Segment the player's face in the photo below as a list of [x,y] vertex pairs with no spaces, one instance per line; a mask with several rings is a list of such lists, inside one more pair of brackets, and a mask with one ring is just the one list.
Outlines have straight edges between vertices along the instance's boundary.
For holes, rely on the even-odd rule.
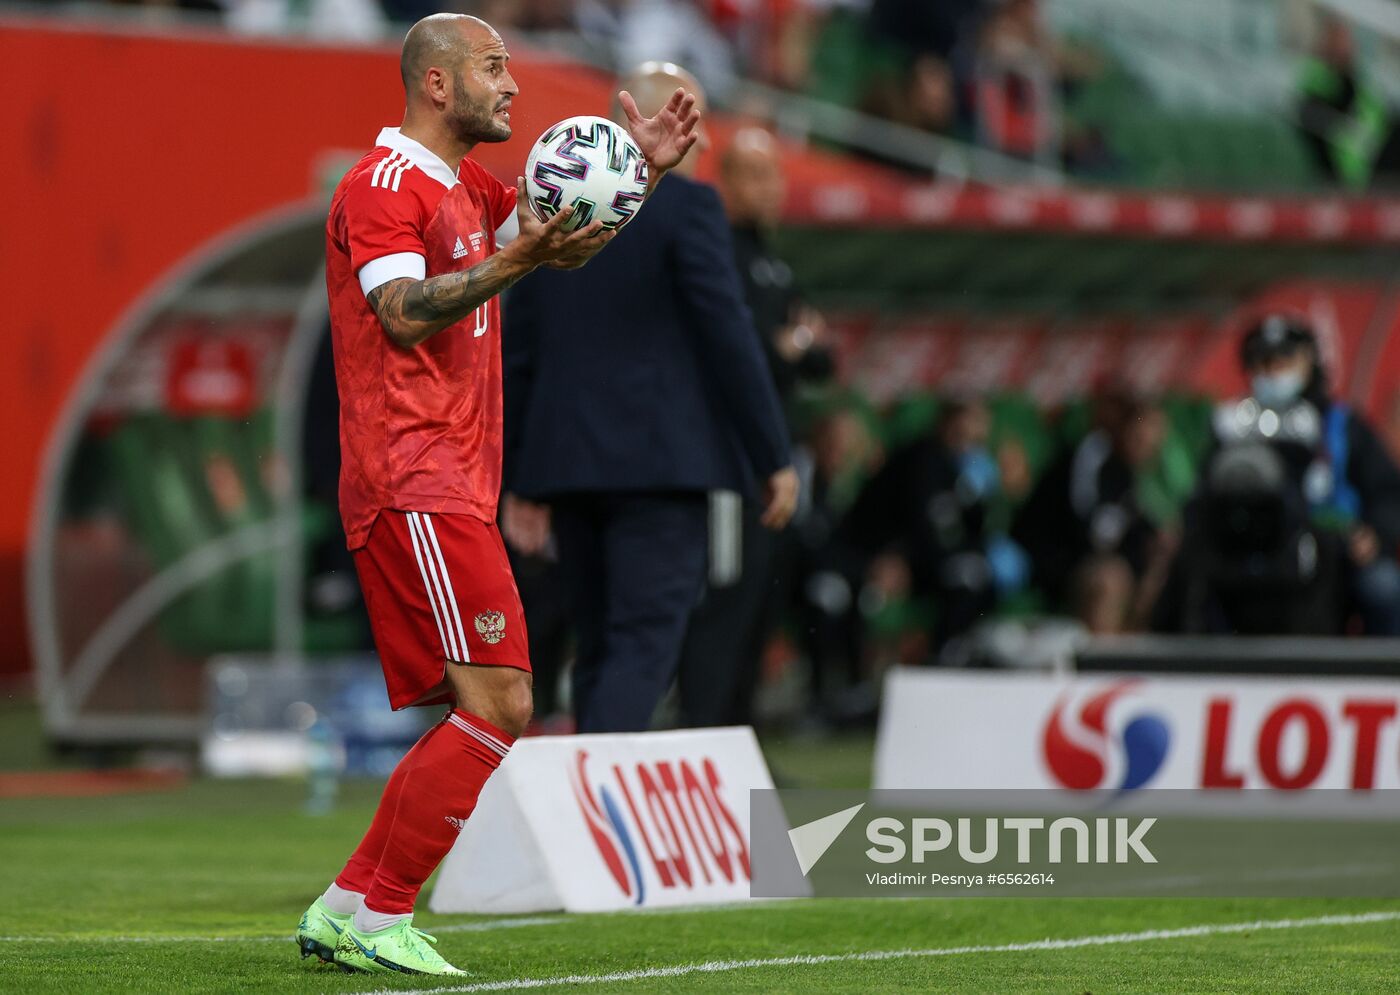
[[507,67],[509,56],[500,37],[493,32],[481,32],[470,40],[468,54],[454,76],[454,103],[448,119],[458,139],[467,144],[483,142],[502,142],[511,138],[510,103],[519,90]]

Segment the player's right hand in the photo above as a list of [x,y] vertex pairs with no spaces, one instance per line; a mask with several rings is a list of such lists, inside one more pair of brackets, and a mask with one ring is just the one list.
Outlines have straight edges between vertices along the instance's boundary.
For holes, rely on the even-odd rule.
[[523,176],[517,179],[517,214],[520,234],[510,246],[517,247],[533,265],[549,265],[555,268],[576,268],[583,265],[605,246],[616,234],[616,230],[606,230],[599,220],[573,232],[564,231],[563,227],[574,214],[573,206],[565,207],[546,221],[541,222],[529,204]]

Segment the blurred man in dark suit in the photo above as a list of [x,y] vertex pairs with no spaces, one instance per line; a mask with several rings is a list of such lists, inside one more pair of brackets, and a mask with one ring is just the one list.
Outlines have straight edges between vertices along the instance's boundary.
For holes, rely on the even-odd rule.
[[[518,284],[505,306],[507,494],[501,524],[507,540],[526,553],[542,546],[553,528],[577,633],[573,691],[579,732],[644,731],[674,676],[688,618],[701,593],[706,568],[707,492],[718,489],[763,494],[765,527],[782,528],[795,509],[798,487],[782,413],[742,292],[723,208],[715,190],[688,177],[697,156],[693,152],[659,184],[642,212],[616,237],[602,269],[540,272]],[[699,94],[694,79],[675,66],[652,63],[626,83],[642,111],[663,104],[680,84]]]
[[[758,681],[762,651],[775,624],[793,552],[788,531],[778,535],[760,526],[763,509],[731,492],[721,491],[711,495],[709,586],[691,619],[679,666],[680,724],[699,727],[750,723],[752,698]],[[737,268],[757,338],[766,356],[783,408],[789,412],[798,386],[827,380],[835,370],[821,315],[800,300],[791,268],[776,254],[769,241],[781,215],[786,192],[779,145],[769,132],[755,127],[738,131],[721,155],[718,188],[730,223]]]

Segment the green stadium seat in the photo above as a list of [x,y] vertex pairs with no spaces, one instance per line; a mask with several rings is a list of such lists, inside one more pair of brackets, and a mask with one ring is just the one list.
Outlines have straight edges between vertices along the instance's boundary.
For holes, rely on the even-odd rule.
[[1066,120],[1079,127],[1092,126],[1101,132],[1124,166],[1123,175],[1128,182],[1139,185],[1251,191],[1310,188],[1318,182],[1308,150],[1293,124],[1284,117],[1163,108],[1120,64],[1112,62],[1101,76],[1078,86],[1066,104]]
[[[270,451],[271,415],[266,413],[246,421],[215,417],[176,419],[158,413],[129,417],[111,436],[110,451],[124,510],[135,535],[151,556],[154,569],[165,568],[207,544],[269,519],[275,509],[260,472],[264,455]],[[280,552],[272,550],[236,561],[198,584],[168,607],[159,620],[162,633],[173,645],[193,655],[271,649]],[[360,646],[363,625],[358,618],[307,618],[305,648],[308,652],[334,652]],[[312,539],[325,536],[334,519],[322,508],[304,514],[304,533]]]

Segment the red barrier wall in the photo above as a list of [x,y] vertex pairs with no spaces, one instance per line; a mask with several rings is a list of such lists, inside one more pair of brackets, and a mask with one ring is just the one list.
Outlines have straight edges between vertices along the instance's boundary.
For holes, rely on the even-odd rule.
[[[320,48],[235,40],[213,35],[155,36],[65,28],[44,22],[0,19],[0,92],[6,93],[13,147],[0,160],[0,189],[5,190],[6,210],[0,242],[0,272],[9,291],[5,362],[0,362],[0,416],[4,423],[5,485],[0,491],[0,674],[27,669],[22,588],[22,554],[42,449],[63,402],[101,339],[139,295],[190,251],[251,215],[306,196],[316,188],[318,160],[328,151],[365,151],[381,126],[399,123],[403,109],[395,48]],[[535,135],[567,113],[605,113],[611,90],[607,80],[538,59],[518,58],[511,64],[522,90],[514,114],[517,137],[504,145],[481,148],[481,160],[502,176],[514,177]]]

